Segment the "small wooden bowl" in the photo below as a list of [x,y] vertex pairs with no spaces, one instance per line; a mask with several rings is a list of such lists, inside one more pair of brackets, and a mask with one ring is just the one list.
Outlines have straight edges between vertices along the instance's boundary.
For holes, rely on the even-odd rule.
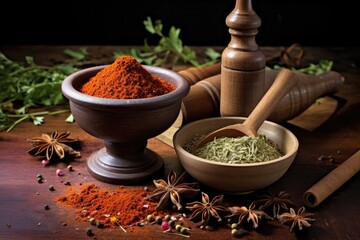
[[247,118],[239,117],[215,117],[196,121],[188,124],[180,128],[175,134],[173,140],[175,151],[184,169],[195,179],[202,184],[225,194],[242,194],[252,192],[256,190],[264,188],[274,183],[282,177],[291,165],[296,156],[299,145],[298,141],[294,134],[280,125],[266,120],[259,129],[258,133],[263,133],[280,147],[284,151],[284,156],[267,162],[246,164],[237,164],[221,163],[204,159],[196,156],[186,151],[183,147],[190,138],[197,134],[206,134],[212,131],[231,124],[241,123]]
[[136,99],[120,99],[100,98],[84,94],[79,91],[80,87],[105,66],[98,66],[81,70],[67,77],[62,84],[62,91],[65,97],[69,99],[71,111],[77,124],[85,131],[93,136],[104,140],[105,146],[91,155],[87,162],[89,172],[97,179],[106,182],[118,184],[136,184],[149,180],[163,168],[163,161],[161,157],[153,151],[147,148],[147,140],[158,135],[170,127],[174,122],[178,116],[183,98],[188,94],[190,87],[188,83],[182,76],[175,72],[165,68],[150,66],[143,67],[152,74],[159,77],[173,85],[175,88],[172,92],[156,97]]

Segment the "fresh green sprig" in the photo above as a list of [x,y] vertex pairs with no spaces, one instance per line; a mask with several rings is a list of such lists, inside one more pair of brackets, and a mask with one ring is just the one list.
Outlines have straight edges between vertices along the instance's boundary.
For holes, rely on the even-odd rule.
[[[52,66],[43,66],[36,64],[31,56],[25,56],[25,63],[16,62],[9,59],[0,51],[0,131],[6,130],[8,132],[12,130],[15,126],[24,121],[29,119],[36,125],[41,125],[44,121],[44,116],[47,115],[57,114],[70,111],[67,109],[54,112],[44,111],[46,112],[28,113],[32,108],[44,106],[54,106],[66,103],[66,99],[62,96],[61,85],[63,80],[69,75],[77,70],[86,59],[87,54],[86,49],[81,49],[77,52],[72,50],[65,50],[63,53],[71,57],[69,62]],[[71,122],[71,116],[66,120]]]
[[39,112],[27,113],[11,114],[3,113],[1,109],[0,110],[0,131],[6,130],[6,132],[9,132],[14,128],[20,123],[26,120],[32,120],[33,124],[36,125],[41,125],[44,121],[44,116],[47,115],[54,115],[68,112],[71,110],[67,109],[52,112],[48,111],[41,111]]
[[196,52],[192,50],[189,46],[184,45],[180,38],[180,34],[181,30],[173,26],[170,29],[167,36],[163,32],[163,25],[160,19],[153,22],[149,16],[144,22],[145,29],[150,33],[159,37],[158,45],[151,48],[147,42],[147,39],[144,40],[144,46],[142,50],[133,48],[126,50],[119,50],[114,52],[114,58],[123,55],[129,55],[134,57],[140,62],[148,65],[163,66],[170,64],[171,67],[176,65],[179,62],[188,63],[194,66],[199,67],[215,63],[220,60],[221,54],[217,52],[212,48],[208,48],[205,53],[206,58],[203,64],[198,61]]
[[[317,63],[316,64],[314,63],[309,64],[309,66],[301,68],[298,68],[292,67],[291,70],[297,71],[308,74],[313,75],[320,75],[327,72],[331,71],[331,70],[333,66],[333,61],[329,60],[322,59]],[[279,69],[283,68],[282,66],[278,65],[274,65],[272,68],[276,70]]]

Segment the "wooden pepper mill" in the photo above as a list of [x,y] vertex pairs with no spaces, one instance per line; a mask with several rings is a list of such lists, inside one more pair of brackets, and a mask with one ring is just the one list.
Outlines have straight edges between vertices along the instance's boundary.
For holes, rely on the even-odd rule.
[[265,92],[265,57],[256,42],[255,37],[261,24],[261,20],[253,10],[251,0],[236,0],[236,4],[234,10],[226,17],[226,24],[229,28],[231,39],[228,45],[222,53],[221,65],[221,87],[220,112],[221,116],[248,116],[263,96]]

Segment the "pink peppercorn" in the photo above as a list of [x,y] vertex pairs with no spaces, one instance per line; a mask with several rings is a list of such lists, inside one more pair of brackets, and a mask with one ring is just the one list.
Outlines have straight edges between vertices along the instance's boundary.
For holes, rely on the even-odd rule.
[[63,173],[61,169],[57,169],[56,171],[56,175],[59,176],[63,176]]
[[163,229],[164,231],[169,229],[170,227],[170,226],[167,221],[162,221],[161,227],[162,231]]
[[47,160],[42,160],[42,163],[44,167],[50,162]]

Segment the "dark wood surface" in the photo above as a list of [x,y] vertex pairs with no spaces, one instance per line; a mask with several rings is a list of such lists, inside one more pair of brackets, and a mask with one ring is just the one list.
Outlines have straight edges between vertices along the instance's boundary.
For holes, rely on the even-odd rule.
[[[56,204],[54,199],[69,188],[63,182],[70,181],[72,186],[87,183],[94,183],[103,188],[111,189],[118,187],[95,180],[86,170],[86,159],[94,151],[102,147],[104,142],[91,136],[78,127],[76,123],[65,123],[66,114],[54,116],[46,116],[44,125],[35,126],[30,122],[22,123],[9,133],[0,131],[0,239],[86,239],[85,229],[89,223],[80,223],[74,220],[74,215]],[[306,129],[298,124],[287,122],[282,124],[296,135],[300,143],[299,151],[293,164],[284,176],[268,189],[275,191],[285,190],[289,193],[293,202],[299,207],[303,205],[302,194],[315,183],[360,149],[360,72],[358,66],[360,62],[360,48],[305,48],[304,64],[325,59],[334,60],[333,70],[340,72],[347,79],[341,91],[333,97],[339,108],[319,126],[312,130]],[[357,239],[360,235],[360,224],[358,218],[360,214],[360,179],[358,173],[317,207],[309,210],[315,213],[316,220],[309,230],[300,235],[289,232],[289,227],[273,221],[260,231],[252,231],[242,239]],[[71,162],[75,171],[66,173],[63,177],[56,176],[55,172],[57,168],[65,169],[68,163],[61,162],[44,168],[40,161],[27,153],[31,146],[25,140],[54,130],[71,132],[70,136],[78,138],[81,142],[81,158]],[[22,61],[26,55],[34,57],[38,64],[51,64],[63,60],[62,50],[72,47],[76,49],[80,46],[1,46],[0,50],[11,59]],[[96,239],[175,239],[180,237],[164,235],[157,225],[146,225],[142,231],[124,233],[120,230],[94,229]],[[165,163],[164,176],[172,169],[182,171],[173,148],[155,138],[149,140],[148,147],[161,155]],[[95,64],[112,63],[112,52],[119,46],[87,46]],[[212,232],[195,228],[191,230],[191,239],[233,239],[228,228],[220,228]],[[324,112],[316,110],[304,116],[298,122],[314,121],[324,117]],[[262,47],[268,57],[280,49],[279,48]],[[225,196],[226,200],[240,202],[244,196]],[[43,184],[38,184],[36,176],[40,172],[46,180]],[[334,157],[332,161],[318,159],[321,155]],[[54,185],[56,190],[49,192],[48,185]],[[44,210],[44,204],[50,205],[50,210]],[[66,222],[66,226],[61,225]]]

